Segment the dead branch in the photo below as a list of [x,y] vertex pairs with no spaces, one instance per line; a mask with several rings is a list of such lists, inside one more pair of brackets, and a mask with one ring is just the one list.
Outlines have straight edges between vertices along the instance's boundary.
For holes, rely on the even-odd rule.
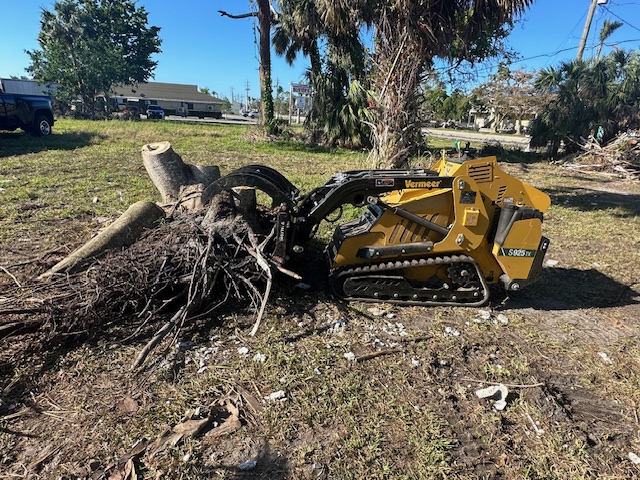
[[0,266],[0,270],[4,272],[7,276],[9,276],[18,287],[21,287],[21,285],[19,281],[17,279],[7,268]]
[[245,14],[235,15],[222,10],[218,10],[218,12],[222,15],[220,16],[225,16],[234,19],[240,19],[247,18],[256,17],[258,16],[258,12],[250,12]]
[[360,356],[355,359],[356,362],[361,362],[365,361],[382,356],[394,354],[402,352],[402,349],[397,348],[395,349],[391,349],[383,350]]
[[161,329],[156,332],[156,333],[140,352],[137,357],[132,366],[133,369],[139,368],[142,365],[149,354],[175,326],[179,319],[180,321],[188,308],[184,305],[169,321],[165,323]]

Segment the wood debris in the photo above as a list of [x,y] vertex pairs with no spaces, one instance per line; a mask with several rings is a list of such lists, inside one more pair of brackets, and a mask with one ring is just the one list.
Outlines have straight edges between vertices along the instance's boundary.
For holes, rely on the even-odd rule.
[[640,180],[640,131],[629,131],[620,134],[607,144],[603,146],[593,137],[584,140],[584,144],[579,145],[582,151],[578,154],[567,158],[562,164],[566,168],[583,171],[596,171],[636,181]]

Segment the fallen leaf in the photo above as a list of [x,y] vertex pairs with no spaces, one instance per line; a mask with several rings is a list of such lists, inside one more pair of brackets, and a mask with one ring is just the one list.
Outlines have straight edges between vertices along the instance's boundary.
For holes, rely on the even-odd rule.
[[217,437],[230,434],[236,431],[241,428],[241,423],[239,417],[239,410],[232,402],[228,401],[226,404],[226,409],[230,415],[218,426],[211,430],[207,435]]
[[116,404],[116,412],[118,416],[121,416],[138,412],[139,406],[135,399],[129,396],[127,396],[122,399]]
[[246,389],[244,387],[238,386],[236,389],[238,393],[241,397],[251,408],[255,414],[262,412],[264,408],[258,399]]
[[220,424],[209,431],[207,435],[216,437],[227,435],[236,431],[242,426],[239,417],[239,410],[232,402],[228,401],[223,408],[213,406],[210,411],[207,417],[202,419],[192,419],[195,410],[189,411],[185,416],[185,420],[171,428],[167,430],[149,446],[149,453],[152,457],[165,449],[168,445],[172,446],[176,446],[186,438],[197,436],[203,433],[213,424],[214,420],[224,414],[229,414]]

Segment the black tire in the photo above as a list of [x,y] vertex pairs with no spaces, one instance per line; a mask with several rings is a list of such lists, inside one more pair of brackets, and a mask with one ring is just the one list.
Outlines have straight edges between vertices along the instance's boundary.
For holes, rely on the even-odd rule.
[[35,136],[47,136],[51,134],[52,128],[51,122],[47,116],[41,115],[36,115],[33,127],[32,132]]

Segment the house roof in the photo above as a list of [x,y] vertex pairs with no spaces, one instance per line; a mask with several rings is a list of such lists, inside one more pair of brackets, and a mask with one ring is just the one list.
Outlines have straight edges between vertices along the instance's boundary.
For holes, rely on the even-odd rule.
[[149,82],[136,85],[120,86],[114,88],[115,95],[129,97],[140,97],[152,99],[176,100],[203,103],[222,104],[222,100],[213,96],[199,92],[197,85],[167,83],[157,82]]

